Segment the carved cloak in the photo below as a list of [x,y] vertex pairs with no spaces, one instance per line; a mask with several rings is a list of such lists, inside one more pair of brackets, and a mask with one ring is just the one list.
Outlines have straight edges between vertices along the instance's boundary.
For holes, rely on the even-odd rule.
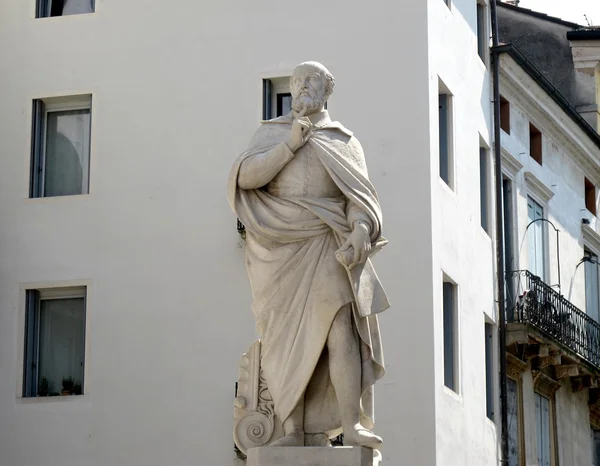
[[[338,122],[330,122],[315,128],[308,142],[333,180],[343,193],[343,198],[278,198],[261,189],[240,189],[237,182],[242,162],[248,158],[268,151],[288,139],[293,118],[291,114],[263,123],[256,133],[248,149],[235,162],[229,177],[228,196],[231,207],[247,228],[246,262],[253,293],[253,308],[262,344],[261,363],[277,416],[282,423],[291,413],[305,392],[305,432],[337,434],[341,425],[335,393],[329,377],[326,343],[329,329],[339,308],[348,302],[348,298],[337,292],[334,277],[345,276],[352,289],[353,320],[360,340],[362,367],[362,424],[369,429],[373,427],[373,384],[384,375],[384,363],[377,314],[390,307],[387,298],[370,260],[340,274],[340,265],[334,258],[335,252],[351,232],[348,207],[352,204],[371,225],[372,255],[388,242],[381,237],[382,216],[376,191],[369,180],[362,148],[354,136]],[[330,137],[337,132],[343,133],[346,137]]]

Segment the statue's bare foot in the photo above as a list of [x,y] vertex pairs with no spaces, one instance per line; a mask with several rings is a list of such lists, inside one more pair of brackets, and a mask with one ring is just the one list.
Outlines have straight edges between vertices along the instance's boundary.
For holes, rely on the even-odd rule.
[[359,424],[352,429],[348,433],[344,432],[344,446],[362,446],[374,449],[377,449],[381,447],[383,443],[382,438],[376,435],[369,430],[363,427]]
[[294,446],[304,446],[304,432],[293,431],[269,445],[273,447]]

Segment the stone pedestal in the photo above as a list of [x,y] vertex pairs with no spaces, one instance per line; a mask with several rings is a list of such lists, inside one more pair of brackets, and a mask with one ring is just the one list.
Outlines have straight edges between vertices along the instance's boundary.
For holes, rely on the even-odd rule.
[[248,449],[247,458],[247,466],[373,466],[373,450],[365,447],[272,447],[266,446]]

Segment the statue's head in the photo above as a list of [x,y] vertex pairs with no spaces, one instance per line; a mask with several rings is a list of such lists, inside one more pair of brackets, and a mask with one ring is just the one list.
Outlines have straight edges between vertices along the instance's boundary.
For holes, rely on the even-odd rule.
[[290,80],[290,86],[292,97],[292,109],[299,113],[303,108],[307,108],[305,114],[308,115],[322,110],[328,98],[333,91],[334,85],[334,79],[332,74],[328,71],[326,67],[317,62],[304,62],[296,67]]

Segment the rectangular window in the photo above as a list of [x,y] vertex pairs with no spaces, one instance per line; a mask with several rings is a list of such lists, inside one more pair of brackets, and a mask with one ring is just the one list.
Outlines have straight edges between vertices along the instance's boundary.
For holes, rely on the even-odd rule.
[[585,201],[586,209],[594,215],[596,215],[596,204],[597,206],[596,197],[596,187],[591,181],[584,177],[585,195]]
[[82,194],[88,194],[90,147],[91,113],[91,95],[72,97],[41,99],[33,100],[32,145],[32,153],[30,197],[49,197]]
[[518,391],[518,383],[510,378],[507,378],[507,410],[508,414],[507,418],[508,430],[508,466],[519,466],[520,450],[520,433],[519,410],[520,399]]
[[443,281],[443,330],[444,352],[444,385],[458,393],[458,375],[457,353],[457,312],[456,285],[447,281]]
[[538,464],[540,466],[551,466],[551,417],[550,410],[551,408],[549,399],[537,393],[534,393],[535,401],[536,423],[537,452]]
[[36,17],[39,18],[71,15],[75,14],[92,13],[95,9],[95,0],[37,0],[37,6]]
[[439,94],[439,174],[442,179],[448,186],[452,187],[452,168],[453,163],[452,156],[452,97],[448,94]]
[[529,125],[530,145],[530,156],[538,163],[542,166],[542,134],[534,125],[530,123]]
[[291,93],[278,93],[277,96],[277,109],[276,116],[282,116],[288,114],[292,109],[292,98]]
[[[279,77],[277,78],[263,79],[263,93],[262,116],[263,121],[286,115],[292,110],[292,98],[289,85],[290,77]],[[323,107],[327,110],[327,101]]]
[[25,351],[23,397],[70,395],[83,395],[84,371],[86,301],[86,287],[71,287],[50,289],[28,290],[26,296]]
[[545,242],[545,223],[543,220],[543,208],[529,196],[528,199],[528,229],[527,233],[528,237],[529,255],[529,271],[543,280],[545,279],[545,253],[546,249]]
[[487,37],[486,30],[486,8],[484,4],[478,2],[476,6],[477,12],[477,39],[478,53],[481,59],[485,62],[485,56],[487,47],[489,42]]
[[583,251],[588,260],[584,261],[585,269],[585,287],[586,309],[586,314],[597,322],[600,322],[600,296],[599,292],[600,288],[600,279],[598,271],[598,256],[587,249]]
[[490,220],[489,203],[490,197],[489,160],[488,149],[481,147],[480,150],[480,220],[482,228],[489,234],[490,232]]
[[485,363],[486,385],[486,414],[489,419],[494,420],[494,367],[493,332],[493,325],[489,323],[485,323],[484,327],[485,343]]
[[508,134],[510,134],[510,105],[508,100],[501,96],[500,97],[500,123],[501,129],[505,131]]

